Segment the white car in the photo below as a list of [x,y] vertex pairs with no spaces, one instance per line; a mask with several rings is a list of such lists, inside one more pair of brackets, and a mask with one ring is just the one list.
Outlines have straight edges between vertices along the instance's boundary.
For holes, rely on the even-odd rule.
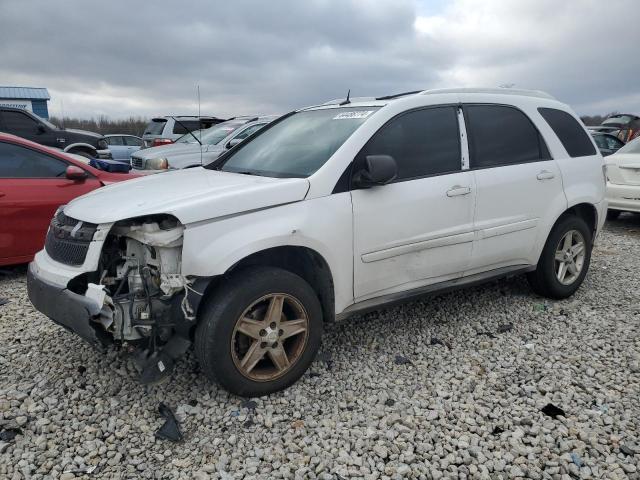
[[37,309],[97,347],[127,342],[145,354],[141,380],[153,383],[169,373],[176,359],[194,345],[203,372],[237,395],[260,396],[289,386],[307,370],[319,347],[324,324],[401,300],[525,272],[535,292],[551,298],[567,298],[579,288],[589,267],[593,242],[606,217],[603,159],[588,133],[570,108],[544,93],[509,89],[450,89],[376,98],[346,100],[303,109],[283,116],[209,165],[134,180],[100,189],[71,202],[54,216],[45,245],[28,268],[28,296]]
[[640,213],[640,136],[625,145],[612,155],[607,157],[606,163],[607,183],[608,219],[614,220],[624,211]]

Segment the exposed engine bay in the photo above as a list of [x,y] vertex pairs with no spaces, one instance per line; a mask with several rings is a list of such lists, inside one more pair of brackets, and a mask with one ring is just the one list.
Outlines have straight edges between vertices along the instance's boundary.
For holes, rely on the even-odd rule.
[[184,227],[174,217],[165,216],[157,218],[136,219],[118,222],[111,229],[105,241],[97,273],[99,277],[95,283],[88,283],[85,296],[96,301],[103,309],[94,319],[96,330],[102,330],[115,343],[126,344],[136,350],[142,372],[141,379],[143,383],[155,382],[170,373],[175,359],[182,355],[191,345],[190,332],[195,325],[195,311],[202,295],[193,286],[194,280],[189,280],[181,275],[181,258]]

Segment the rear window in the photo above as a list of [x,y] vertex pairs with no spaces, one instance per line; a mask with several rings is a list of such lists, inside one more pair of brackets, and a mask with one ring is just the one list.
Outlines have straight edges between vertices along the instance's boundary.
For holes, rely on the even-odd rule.
[[201,125],[200,120],[179,120],[180,124],[178,121],[175,121],[173,129],[173,134],[180,134],[180,135],[195,131],[201,129]]
[[148,124],[144,131],[144,135],[161,135],[163,131],[166,121],[165,119],[154,119]]
[[619,116],[609,117],[602,122],[602,125],[613,124],[619,124],[624,125],[633,121],[634,117],[627,115],[623,115]]
[[584,128],[580,124],[573,116],[568,113],[561,110],[550,108],[538,108],[539,112],[549,125],[560,140],[566,150],[571,157],[577,157],[595,155],[596,151],[593,144]]

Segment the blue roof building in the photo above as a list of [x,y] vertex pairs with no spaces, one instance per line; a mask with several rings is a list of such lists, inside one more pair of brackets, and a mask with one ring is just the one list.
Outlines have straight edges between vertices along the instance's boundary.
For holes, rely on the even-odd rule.
[[49,119],[48,107],[48,103],[50,96],[46,88],[20,87],[0,86],[0,106],[26,109],[45,119]]

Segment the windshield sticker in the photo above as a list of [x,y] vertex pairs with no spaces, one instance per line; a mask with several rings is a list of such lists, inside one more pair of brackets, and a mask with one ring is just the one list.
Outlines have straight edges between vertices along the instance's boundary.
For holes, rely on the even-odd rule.
[[361,119],[366,118],[373,113],[373,109],[369,111],[356,111],[342,112],[335,116],[332,120],[349,119]]

